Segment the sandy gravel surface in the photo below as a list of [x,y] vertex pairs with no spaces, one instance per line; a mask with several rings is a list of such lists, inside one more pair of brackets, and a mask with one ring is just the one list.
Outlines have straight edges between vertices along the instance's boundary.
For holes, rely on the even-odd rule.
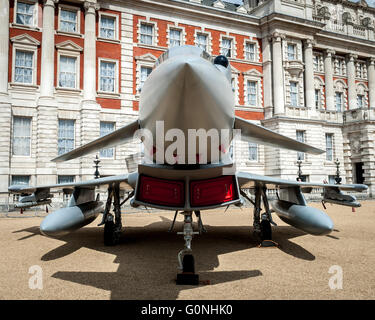
[[[210,280],[211,284],[199,286],[177,286],[174,282],[177,270],[177,253],[183,246],[182,236],[166,232],[174,215],[169,212],[124,215],[124,230],[120,245],[113,247],[104,247],[102,238],[103,228],[98,226],[99,218],[88,226],[60,239],[50,239],[39,234],[39,224],[43,218],[0,218],[0,299],[375,299],[375,202],[365,201],[362,207],[353,212],[351,208],[328,205],[326,212],[331,216],[335,224],[335,231],[329,236],[317,237],[306,234],[285,224],[275,215],[274,219],[278,226],[273,228],[274,240],[281,244],[279,249],[258,249],[250,226],[252,219],[251,209],[213,210],[201,213],[208,233],[194,238],[193,245],[196,261],[196,268],[202,280]],[[30,290],[29,285],[29,268],[34,265],[41,266],[43,273],[43,289]],[[331,276],[328,269],[336,264],[343,269],[343,289],[331,290],[328,284]],[[174,230],[181,231],[183,218],[180,214]],[[312,206],[323,207],[316,203]]]

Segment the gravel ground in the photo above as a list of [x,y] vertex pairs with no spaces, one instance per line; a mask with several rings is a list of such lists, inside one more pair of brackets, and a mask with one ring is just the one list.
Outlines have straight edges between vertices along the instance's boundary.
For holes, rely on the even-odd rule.
[[[0,299],[214,299],[375,299],[375,274],[373,270],[375,263],[375,201],[364,201],[361,207],[352,212],[351,208],[328,205],[326,211],[333,219],[336,228],[331,235],[320,237],[311,236],[285,224],[275,214],[274,219],[278,226],[273,228],[274,240],[280,244],[280,248],[258,248],[250,226],[252,219],[250,209],[211,210],[201,213],[208,233],[194,238],[192,243],[196,261],[196,269],[202,280],[209,280],[211,285],[189,286],[177,286],[174,281],[177,270],[177,253],[184,246],[182,236],[167,232],[173,217],[173,212],[142,213],[123,215],[124,231],[119,246],[105,248],[102,237],[102,227],[97,227],[100,218],[89,225],[61,239],[53,239],[42,236],[39,232],[40,217],[18,218],[0,218],[1,253],[0,258]],[[36,265],[42,268],[43,290],[29,288],[29,268]],[[343,276],[342,289],[332,290],[329,286],[329,279],[338,273],[329,274],[331,266],[340,266]],[[174,231],[181,231],[183,217],[179,215]],[[321,204],[313,202],[312,206],[322,208]]]

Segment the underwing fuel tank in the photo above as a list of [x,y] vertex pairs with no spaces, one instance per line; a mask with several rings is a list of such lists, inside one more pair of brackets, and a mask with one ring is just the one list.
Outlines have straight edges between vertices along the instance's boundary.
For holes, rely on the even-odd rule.
[[52,237],[61,236],[65,235],[90,223],[95,220],[98,215],[103,209],[103,202],[97,201],[91,201],[86,203],[60,209],[49,214],[42,222],[40,226],[40,230],[42,234],[48,236]]
[[270,201],[273,209],[277,214],[281,220],[294,227],[301,230],[313,235],[326,235],[330,233],[333,229],[334,225],[331,219],[328,215],[321,211],[315,208],[307,206],[295,204],[287,201],[280,200]]

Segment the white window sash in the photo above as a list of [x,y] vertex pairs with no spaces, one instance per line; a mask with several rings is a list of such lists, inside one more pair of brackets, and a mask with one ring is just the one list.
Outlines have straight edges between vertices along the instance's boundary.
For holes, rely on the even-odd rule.
[[101,16],[100,23],[100,35],[102,38],[111,39],[115,39],[116,35],[116,19],[115,17]]
[[59,120],[58,137],[58,155],[60,155],[70,151],[74,149],[74,131],[75,129],[74,120],[66,120],[61,119]]
[[14,117],[13,124],[14,128],[13,129],[13,155],[20,156],[29,156],[30,154],[31,129],[31,119],[23,117]]
[[77,11],[73,11],[69,10],[61,9],[60,14],[60,31],[69,32],[77,32],[77,22],[78,18]]
[[32,26],[34,23],[34,18],[35,4],[32,4],[18,1],[17,3],[16,14],[16,23],[19,24],[28,26]]
[[100,63],[100,91],[106,92],[110,92],[114,93],[116,90],[115,91],[116,79],[116,62],[102,61]]
[[180,46],[181,42],[181,32],[180,30],[170,29],[170,45],[171,47],[176,46]]
[[14,81],[18,83],[22,83],[31,84],[33,83],[33,66],[34,54],[35,53],[26,51],[20,50],[16,50],[15,62],[14,77]]
[[[108,122],[100,122],[100,137],[102,137],[114,131],[114,123]],[[113,158],[114,154],[114,148],[108,148],[104,149],[101,149],[100,152],[100,157],[105,158]]]
[[140,27],[140,41],[142,44],[151,45],[152,45],[153,41],[153,26],[148,24],[144,24],[142,23]]
[[59,64],[59,87],[64,88],[76,88],[77,84],[77,73],[76,69],[77,63],[77,58],[75,57],[63,56],[61,54]]

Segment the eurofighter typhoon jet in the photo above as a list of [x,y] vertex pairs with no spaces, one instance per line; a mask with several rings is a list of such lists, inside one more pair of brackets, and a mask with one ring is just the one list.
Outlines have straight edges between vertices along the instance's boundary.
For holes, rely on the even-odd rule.
[[[191,46],[173,47],[160,56],[141,91],[140,100],[139,119],[107,135],[62,155],[51,161],[66,161],[137,139],[143,143],[145,158],[136,172],[79,182],[31,187],[27,186],[10,186],[9,191],[20,195],[18,207],[26,208],[51,202],[51,190],[61,190],[72,194],[67,206],[46,216],[40,226],[41,234],[57,238],[93,222],[101,212],[102,218],[100,225],[104,225],[104,244],[111,245],[118,243],[122,228],[121,207],[128,199],[133,207],[142,206],[176,211],[171,229],[179,212],[184,215],[183,231],[179,233],[184,236],[185,246],[178,254],[178,265],[182,272],[177,274],[177,283],[198,283],[198,276],[194,272],[194,260],[191,244],[194,235],[205,231],[200,214],[202,210],[243,205],[246,199],[253,204],[253,227],[261,245],[266,246],[274,245],[271,231],[272,213],[276,213],[284,222],[307,233],[315,235],[328,235],[333,229],[333,222],[325,213],[315,208],[307,206],[303,193],[308,193],[314,188],[323,188],[322,201],[352,207],[360,207],[355,197],[342,193],[342,190],[362,192],[367,189],[366,185],[358,184],[342,185],[286,180],[243,172],[236,172],[229,150],[233,139],[238,131],[242,140],[259,144],[318,155],[324,151],[279,134],[235,116],[230,64],[226,57],[218,56],[214,59],[200,48]],[[108,188],[108,197],[105,203],[101,202],[95,192],[97,188]],[[277,200],[267,201],[267,188],[277,189]],[[120,202],[120,191],[130,191],[128,197]],[[193,213],[198,220],[198,232],[193,229]],[[243,189],[251,189],[252,198]],[[265,211],[261,215],[262,203]]]

